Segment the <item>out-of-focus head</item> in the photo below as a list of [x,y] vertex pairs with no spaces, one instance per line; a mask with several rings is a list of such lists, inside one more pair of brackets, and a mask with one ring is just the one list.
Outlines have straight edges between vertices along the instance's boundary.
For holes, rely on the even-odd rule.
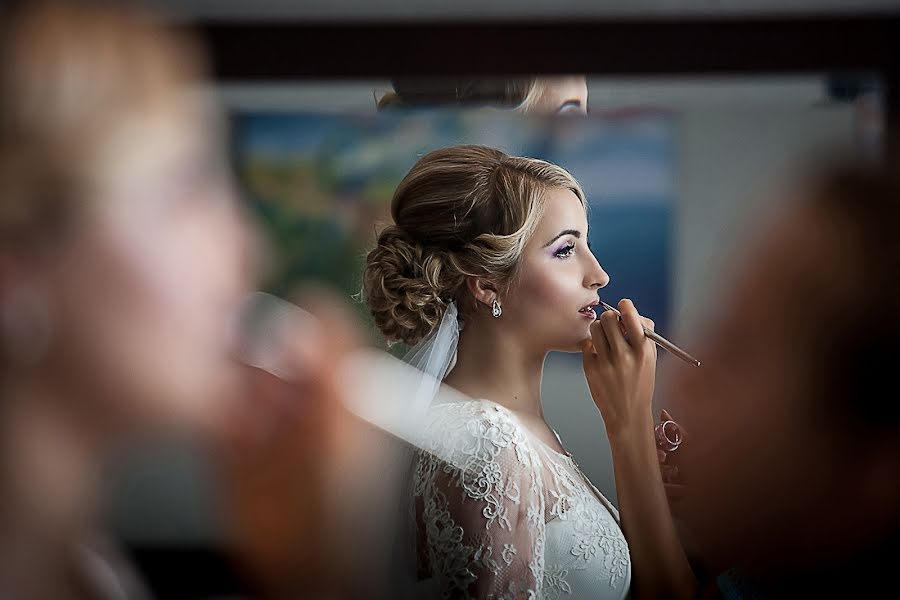
[[895,541],[900,519],[900,430],[893,405],[900,362],[900,327],[894,317],[900,308],[900,240],[894,228],[900,217],[900,184],[882,171],[855,168],[831,171],[804,188],[754,248],[718,314],[711,316],[710,327],[702,369],[682,369],[668,395],[690,436],[679,452],[682,472],[689,491],[679,507],[703,555],[729,566],[740,563],[769,570],[799,566],[824,565]]
[[570,115],[587,114],[588,108],[588,95],[587,82],[585,76],[556,76],[536,78],[532,87],[517,110],[526,114],[547,115]]
[[[364,278],[364,294],[377,326],[388,340],[415,344],[435,328],[451,300],[457,302],[464,321],[520,332],[522,341],[540,349],[574,350],[589,334],[589,319],[578,310],[597,298],[595,291],[609,280],[587,248],[586,206],[583,192],[573,177],[561,167],[536,159],[512,157],[494,149],[478,146],[458,146],[432,151],[417,162],[397,188],[392,203],[393,224],[381,231],[375,248],[369,253]],[[493,320],[491,311],[493,297],[501,303],[505,317]]]
[[233,337],[229,326],[247,285],[244,261],[247,234],[223,163],[214,112],[201,92],[204,68],[202,55],[191,39],[166,28],[152,17],[109,4],[30,1],[4,25],[0,71],[0,306],[3,316],[0,340],[2,383],[40,382],[68,395],[71,409],[99,426],[120,429],[165,422],[194,423],[212,416],[215,397],[225,398],[238,373],[230,358]]
[[396,79],[392,82],[394,90],[381,98],[378,103],[379,110],[396,107],[467,107],[488,106],[515,110],[523,114],[536,115],[586,114],[588,105],[588,90],[585,76],[556,76],[509,78],[476,78],[468,79],[430,78]]

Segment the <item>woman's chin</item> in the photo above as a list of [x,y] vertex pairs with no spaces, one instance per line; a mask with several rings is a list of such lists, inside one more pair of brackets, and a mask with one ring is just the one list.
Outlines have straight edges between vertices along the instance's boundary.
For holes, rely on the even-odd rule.
[[591,339],[589,332],[581,336],[576,336],[559,344],[554,350],[559,352],[572,353],[581,353],[583,343]]
[[579,315],[580,322],[562,324],[555,326],[555,331],[566,334],[562,336],[554,336],[556,339],[548,340],[548,349],[552,351],[570,353],[581,353],[584,341],[591,339],[590,326],[593,321]]

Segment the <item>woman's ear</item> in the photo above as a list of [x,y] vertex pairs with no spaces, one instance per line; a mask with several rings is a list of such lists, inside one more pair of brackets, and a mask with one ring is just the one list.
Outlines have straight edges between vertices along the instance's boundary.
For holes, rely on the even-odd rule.
[[498,295],[493,285],[486,281],[480,278],[469,276],[467,279],[467,288],[477,303],[490,307],[493,301]]

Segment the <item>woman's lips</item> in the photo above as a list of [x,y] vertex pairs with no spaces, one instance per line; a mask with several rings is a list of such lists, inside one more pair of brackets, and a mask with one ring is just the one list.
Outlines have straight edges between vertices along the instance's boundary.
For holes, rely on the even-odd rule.
[[596,319],[595,307],[599,305],[599,301],[595,301],[578,310],[578,312],[585,317],[592,319]]

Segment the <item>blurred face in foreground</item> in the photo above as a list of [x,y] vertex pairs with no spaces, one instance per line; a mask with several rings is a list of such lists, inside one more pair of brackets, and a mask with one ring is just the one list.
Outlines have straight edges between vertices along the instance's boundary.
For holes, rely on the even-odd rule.
[[118,125],[97,160],[93,187],[58,263],[51,265],[48,277],[58,311],[60,364],[72,366],[66,375],[93,392],[99,415],[116,414],[139,421],[205,421],[218,411],[211,409],[235,389],[237,373],[233,358],[235,317],[248,283],[244,269],[247,238],[231,185],[217,151],[202,107],[186,93],[172,96],[173,104]]
[[166,424],[199,425],[215,417],[217,404],[234,392],[239,373],[232,357],[236,313],[249,284],[246,271],[247,231],[221,157],[221,143],[211,108],[198,91],[202,65],[192,46],[135,14],[57,4],[28,13],[7,36],[2,76],[5,109],[0,163],[5,205],[0,220],[6,240],[0,247],[0,296],[7,321],[16,324],[4,333],[10,371],[19,384],[46,388],[41,396],[66,398],[59,408],[96,431],[119,432]]

